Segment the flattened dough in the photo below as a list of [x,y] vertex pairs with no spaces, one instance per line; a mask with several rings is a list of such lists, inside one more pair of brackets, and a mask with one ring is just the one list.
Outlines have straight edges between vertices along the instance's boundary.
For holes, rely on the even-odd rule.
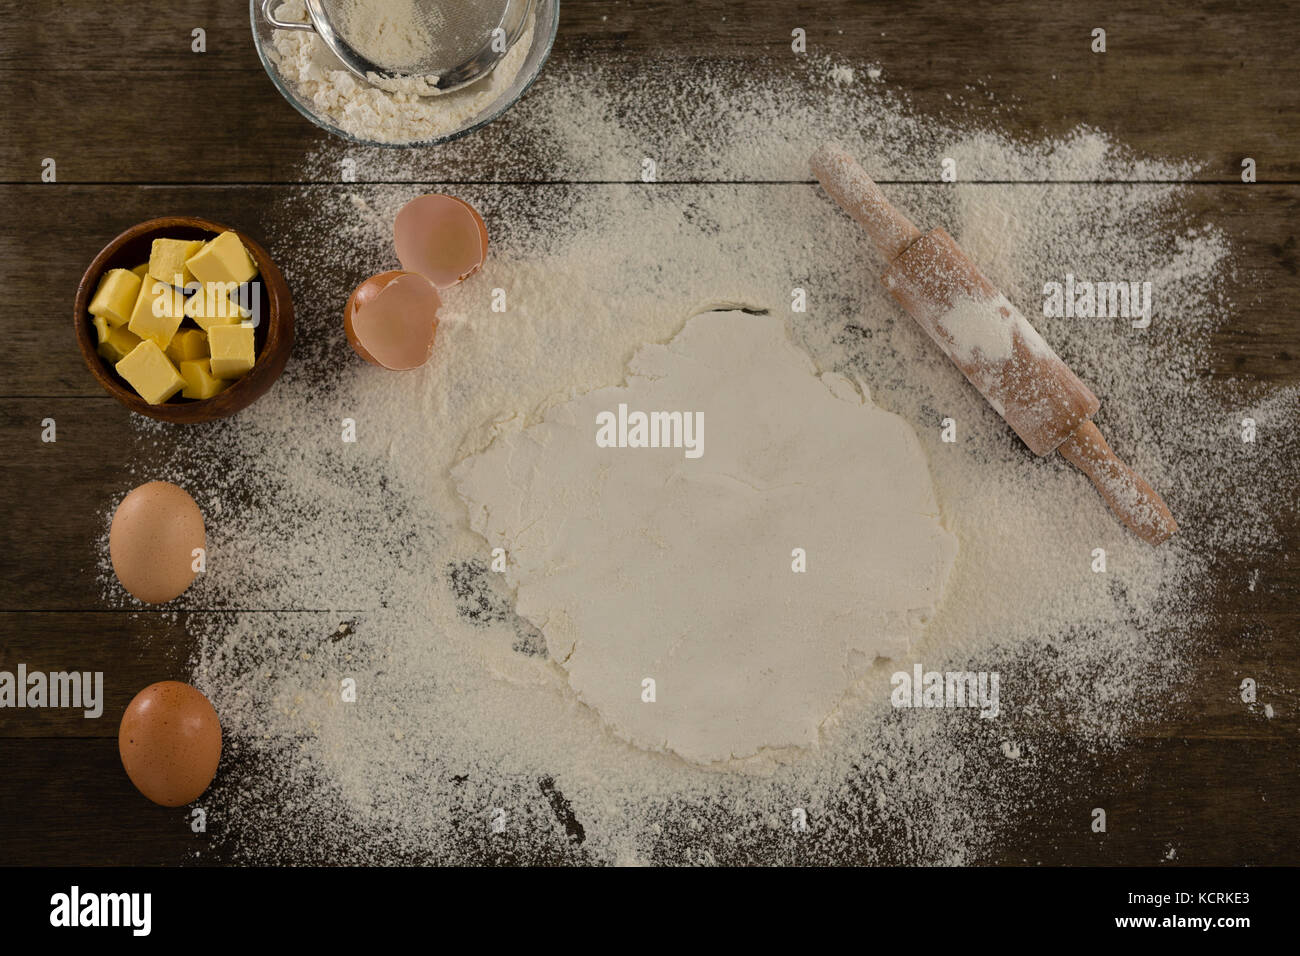
[[[925,455],[912,428],[901,418],[877,408],[840,375],[818,375],[809,356],[791,342],[781,318],[713,311],[695,316],[668,345],[646,345],[632,357],[626,386],[599,388],[549,410],[541,423],[503,436],[452,470],[473,529],[508,554],[507,582],[517,590],[517,611],[543,631],[550,657],[566,670],[571,688],[615,733],[641,748],[665,750],[702,765],[747,758],[767,749],[816,745],[822,724],[875,659],[902,656],[937,605],[956,553],[956,538],[942,526]],[[599,448],[595,441],[597,412],[616,411],[621,402],[632,410],[704,412],[704,454],[692,460],[679,448]],[[806,551],[807,572],[792,572],[792,550]],[[642,702],[643,679],[655,680],[656,702]]]

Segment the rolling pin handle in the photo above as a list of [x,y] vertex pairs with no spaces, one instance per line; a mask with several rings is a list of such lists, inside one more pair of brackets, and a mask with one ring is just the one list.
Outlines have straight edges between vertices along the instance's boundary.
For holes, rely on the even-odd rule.
[[876,184],[850,154],[835,143],[825,143],[814,154],[810,162],[814,174],[828,194],[862,226],[887,261],[891,262],[920,237],[921,233],[909,219],[889,202]]
[[1063,456],[1087,475],[1115,514],[1137,535],[1152,545],[1158,545],[1174,534],[1178,527],[1167,505],[1146,481],[1115,455],[1095,424],[1085,420],[1058,448]]

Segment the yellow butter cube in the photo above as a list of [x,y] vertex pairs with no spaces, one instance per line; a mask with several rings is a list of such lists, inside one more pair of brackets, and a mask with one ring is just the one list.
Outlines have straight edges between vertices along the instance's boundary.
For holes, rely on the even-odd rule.
[[177,332],[167,347],[165,353],[171,361],[179,366],[186,361],[205,358],[209,355],[207,337],[204,331],[193,329],[184,329]]
[[148,274],[157,280],[174,285],[183,286],[193,280],[194,276],[186,266],[186,262],[202,248],[203,244],[202,240],[180,240],[162,238],[153,240],[148,268]]
[[144,339],[127,355],[115,364],[115,370],[150,404],[160,404],[165,402],[184,387],[185,383],[174,366],[152,339]]
[[96,329],[98,340],[97,350],[99,355],[111,363],[118,362],[133,350],[139,343],[140,339],[123,326],[112,326],[103,317],[96,317],[92,320]]
[[131,270],[132,272],[143,280],[148,273],[148,263],[144,263]]
[[208,359],[196,359],[181,362],[179,368],[180,373],[185,382],[182,392],[183,397],[200,400],[211,398],[223,391],[232,384],[229,380],[215,378],[210,373],[210,364]]
[[254,330],[251,326],[235,325],[216,325],[209,330],[210,367],[213,377],[224,379],[234,379],[242,377],[252,368],[255,361],[255,351]]
[[102,277],[89,306],[89,311],[92,316],[103,318],[111,325],[120,326],[128,322],[141,286],[141,279],[128,269],[111,269]]
[[128,324],[128,329],[142,339],[147,338],[154,340],[161,349],[166,349],[183,321],[184,298],[180,293],[168,283],[151,276],[143,282]]
[[251,312],[229,297],[238,287],[232,283],[207,282],[203,284],[185,303],[184,314],[205,330],[215,325],[238,324],[251,317]]
[[192,274],[201,282],[215,282],[241,284],[257,277],[258,270],[235,232],[227,231],[210,241],[185,262]]

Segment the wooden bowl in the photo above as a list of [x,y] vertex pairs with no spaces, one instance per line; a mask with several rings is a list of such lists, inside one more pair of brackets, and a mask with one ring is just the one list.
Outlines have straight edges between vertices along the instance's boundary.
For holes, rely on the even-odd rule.
[[[188,424],[209,421],[230,416],[246,407],[266,392],[285,369],[293,344],[293,305],[286,281],[264,248],[241,231],[209,220],[192,217],[164,217],[143,222],[121,233],[101,250],[84,274],[77,291],[74,313],[76,339],[88,369],[105,390],[133,412],[166,422]],[[255,331],[256,362],[249,373],[216,396],[201,401],[174,397],[164,404],[150,405],[133,390],[97,352],[98,342],[88,307],[103,274],[113,268],[131,269],[149,260],[152,243],[155,238],[209,239],[225,231],[235,231],[260,271],[257,279],[261,321]]]

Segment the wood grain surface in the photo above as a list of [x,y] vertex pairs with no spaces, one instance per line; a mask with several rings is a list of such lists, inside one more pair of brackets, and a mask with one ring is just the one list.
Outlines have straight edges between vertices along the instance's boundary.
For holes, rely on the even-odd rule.
[[[67,318],[77,281],[100,246],[126,226],[176,208],[225,221],[256,223],[271,199],[324,188],[302,173],[302,159],[328,138],[285,104],[262,69],[251,42],[247,5],[229,0],[104,3],[3,0],[0,5],[0,273],[4,295],[0,433],[6,452],[0,470],[0,667],[111,669],[104,719],[89,721],[62,711],[0,711],[0,864],[183,864],[197,859],[183,813],[146,804],[122,774],[115,741],[118,716],[134,691],[155,680],[185,677],[188,614],[259,613],[257,607],[145,612],[105,597],[98,554],[114,497],[127,487],[134,435],[128,412],[102,393],[81,364]],[[1255,388],[1300,384],[1296,224],[1300,219],[1300,5],[1160,2],[958,4],[936,0],[905,4],[830,2],[564,2],[552,67],[652,59],[686,75],[701,61],[736,60],[761,73],[799,25],[819,51],[878,62],[918,110],[956,119],[953,97],[1013,105],[997,117],[1012,136],[1033,137],[1091,124],[1143,153],[1193,158],[1201,166],[1186,200],[1189,213],[1222,229],[1237,247],[1233,313],[1195,374]],[[1096,788],[1087,803],[1039,801],[985,862],[996,864],[1300,864],[1300,651],[1300,515],[1283,514],[1284,547],[1221,569],[1213,640],[1186,677],[1197,705],[1180,705],[1145,727],[1120,752],[1077,755]],[[485,189],[526,189],[553,176],[537,159],[505,150],[510,124],[505,120],[436,154],[445,181],[510,182]],[[1272,720],[1241,706],[1235,687],[1249,673],[1277,704]],[[1100,844],[1078,823],[1101,797],[1117,825]],[[1087,55],[1087,36],[1096,25],[1108,30],[1108,55]],[[338,624],[326,612],[303,607],[304,618],[326,634]],[[1240,184],[1241,157],[1257,159],[1259,183]],[[58,158],[59,184],[40,183],[41,160]],[[190,53],[190,29],[207,30],[208,53]],[[57,419],[58,442],[40,442],[40,421]],[[763,188],[812,189],[811,182]],[[1263,567],[1253,590],[1245,575]]]

